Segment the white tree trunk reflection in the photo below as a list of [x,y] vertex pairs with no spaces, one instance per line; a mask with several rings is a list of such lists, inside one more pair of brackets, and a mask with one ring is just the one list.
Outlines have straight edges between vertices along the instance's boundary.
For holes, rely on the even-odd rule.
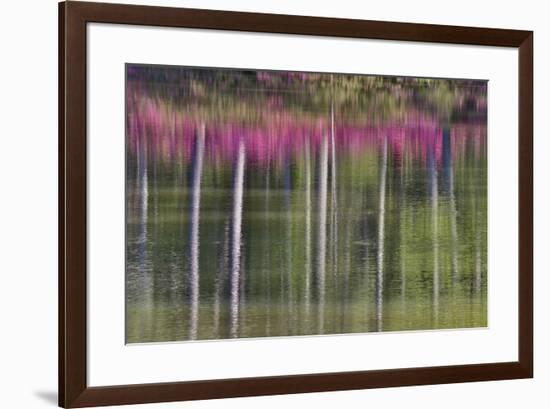
[[311,159],[309,138],[306,137],[305,148],[305,228],[305,287],[304,292],[305,316],[309,318],[310,309],[311,275]]
[[317,275],[318,295],[318,326],[319,334],[324,334],[324,328],[325,291],[326,248],[327,230],[326,232],[327,204],[328,151],[328,143],[326,134],[322,139],[320,150],[319,179],[319,220],[318,243]]
[[149,194],[148,171],[148,163],[147,146],[143,140],[139,140],[143,145],[140,150],[137,163],[138,173],[137,186],[141,200],[139,204],[140,214],[139,232],[137,238],[138,266],[137,264],[138,280],[138,286],[142,295],[142,302],[147,313],[142,317],[142,329],[146,329],[151,328],[153,317],[153,278],[152,271],[147,267],[149,258],[148,249],[148,212]]
[[[266,311],[265,330],[266,336],[271,336],[271,303],[272,305],[271,296],[271,285],[270,266],[271,268],[270,259],[270,250],[268,247],[264,254],[264,262],[263,267],[265,276],[266,294],[266,298],[267,302],[265,307]],[[264,210],[265,226],[265,230],[268,244],[269,244],[270,232],[269,228],[270,198],[270,163],[269,160],[266,171],[265,190],[265,206]]]
[[401,160],[400,177],[401,208],[400,211],[400,249],[401,271],[401,302],[402,312],[405,317],[406,311],[406,267],[407,269],[406,260],[406,249],[407,247],[405,231],[406,222],[408,215],[408,211],[407,194],[406,189],[408,185],[407,169],[408,159],[408,150],[407,139],[405,139],[403,152]]
[[[337,205],[337,184],[336,161],[335,132],[334,94],[332,89],[330,118],[331,124],[331,220],[330,227],[331,249],[332,271],[335,279],[334,282],[337,286],[339,280],[337,279],[338,253],[338,228]],[[331,84],[333,81],[333,77],[331,74]]]
[[438,174],[436,160],[435,145],[429,148],[431,157],[430,166],[431,205],[432,219],[432,240],[433,246],[432,250],[433,256],[433,273],[432,277],[433,287],[433,305],[434,327],[438,326],[439,312],[439,239],[438,216],[438,206],[439,202],[438,191]]
[[285,216],[286,220],[285,233],[285,237],[286,245],[283,247],[286,254],[286,274],[286,283],[283,283],[283,287],[287,295],[286,316],[287,332],[291,335],[294,331],[294,323],[296,319],[296,315],[293,310],[294,309],[293,290],[293,277],[292,254],[292,182],[291,161],[289,158],[285,165],[284,175],[285,181],[284,195],[285,199]]
[[377,265],[376,288],[376,313],[377,331],[382,331],[383,327],[383,297],[384,275],[384,250],[385,228],[385,207],[386,185],[387,161],[388,152],[387,141],[387,137],[384,137],[381,158],[379,196],[378,221],[378,234]]
[[443,131],[444,145],[448,151],[446,153],[448,160],[446,172],[448,172],[449,195],[450,215],[451,239],[451,262],[453,287],[455,286],[459,276],[458,249],[457,215],[456,198],[454,184],[454,167],[452,143],[450,129],[445,127]]
[[190,339],[193,340],[197,338],[199,315],[199,295],[200,291],[199,284],[199,239],[200,211],[201,183],[203,163],[205,136],[205,128],[203,124],[199,129],[196,137],[192,168],[191,193],[190,241],[190,331]]
[[245,160],[245,149],[244,142],[241,140],[239,144],[237,160],[234,179],[233,200],[232,227],[231,272],[230,297],[231,335],[234,338],[238,336],[239,328],[239,300],[240,278],[241,244],[243,200],[244,174]]

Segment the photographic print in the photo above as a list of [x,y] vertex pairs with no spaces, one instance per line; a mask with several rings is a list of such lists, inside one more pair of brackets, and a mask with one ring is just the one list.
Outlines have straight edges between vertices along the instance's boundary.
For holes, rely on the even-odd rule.
[[444,79],[329,73],[297,72],[126,64],[126,343],[136,343],[470,328],[487,327],[487,80]]

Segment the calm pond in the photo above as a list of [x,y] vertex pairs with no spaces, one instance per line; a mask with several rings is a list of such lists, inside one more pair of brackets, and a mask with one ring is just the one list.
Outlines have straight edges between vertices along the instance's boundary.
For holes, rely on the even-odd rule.
[[481,327],[487,326],[487,198],[486,81],[440,80],[339,75],[127,65],[126,294],[126,339],[128,343]]

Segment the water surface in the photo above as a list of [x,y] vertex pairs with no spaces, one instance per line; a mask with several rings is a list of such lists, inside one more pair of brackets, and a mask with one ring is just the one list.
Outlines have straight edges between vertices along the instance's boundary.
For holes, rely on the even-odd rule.
[[172,341],[481,327],[487,326],[487,203],[486,82],[474,81],[407,79],[343,75],[205,69],[127,65],[127,187],[126,342]]

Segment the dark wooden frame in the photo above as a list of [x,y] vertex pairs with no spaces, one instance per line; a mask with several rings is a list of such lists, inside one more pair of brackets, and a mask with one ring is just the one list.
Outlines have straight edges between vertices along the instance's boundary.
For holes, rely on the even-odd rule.
[[[245,396],[313,392],[445,383],[528,378],[533,376],[533,60],[533,32],[527,31],[372,21],[188,9],[80,2],[59,3],[59,405],[63,407],[78,407],[190,400]],[[98,387],[87,387],[87,330],[86,291],[87,251],[86,203],[87,199],[86,130],[86,24],[91,22],[229,30],[310,35],[511,47],[519,49],[519,235],[518,239],[519,253],[519,341],[518,361],[513,362],[298,375]]]

